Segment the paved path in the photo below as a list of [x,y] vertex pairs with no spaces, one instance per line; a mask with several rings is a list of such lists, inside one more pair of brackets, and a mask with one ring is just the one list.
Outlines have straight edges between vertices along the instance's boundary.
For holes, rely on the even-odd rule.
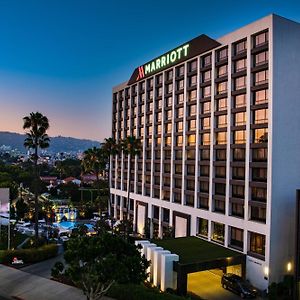
[[[85,300],[86,298],[81,290],[67,285],[56,282],[55,281],[31,274],[9,267],[0,264],[0,299],[12,299],[13,296],[21,299],[28,300],[55,300],[59,299],[70,300]],[[111,298],[103,298],[108,300]]]

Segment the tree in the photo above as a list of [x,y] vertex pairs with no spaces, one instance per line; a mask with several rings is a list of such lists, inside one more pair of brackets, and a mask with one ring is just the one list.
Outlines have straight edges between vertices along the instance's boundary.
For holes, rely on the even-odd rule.
[[[84,156],[82,161],[82,165],[85,172],[92,172],[94,173],[96,177],[98,198],[100,199],[100,173],[105,171],[107,162],[107,157],[105,152],[104,149],[100,148],[92,147],[94,148],[90,148],[85,151],[84,152]],[[101,204],[100,206],[100,213],[101,211]]]
[[141,256],[136,246],[127,242],[119,236],[110,234],[105,232],[92,237],[86,236],[86,230],[80,228],[76,231],[76,235],[71,237],[68,243],[67,249],[64,256],[67,266],[65,273],[77,286],[81,288],[88,299],[92,300],[101,299],[115,282],[122,283],[139,283],[146,279],[147,275],[146,273],[149,263],[145,258]]
[[129,176],[128,180],[129,182],[127,190],[127,198],[126,209],[127,219],[128,217],[128,212],[130,197],[131,183],[132,179],[131,168],[131,160],[137,156],[141,153],[142,145],[140,140],[133,136],[128,136],[121,142],[121,146],[124,153],[128,158],[128,166]]
[[38,185],[39,181],[38,164],[38,149],[44,149],[49,147],[50,140],[46,132],[49,128],[49,122],[47,117],[42,114],[38,112],[33,112],[28,116],[23,117],[23,128],[26,133],[26,137],[24,141],[24,146],[29,149],[33,149],[34,152],[32,156],[32,159],[34,163],[34,183],[35,205],[35,236],[38,240],[38,211],[39,207],[38,202]]
[[23,198],[21,198],[17,200],[16,205],[16,212],[17,220],[19,220],[24,219],[26,212],[27,214],[29,209],[28,206],[25,202]]
[[112,223],[112,216],[113,218],[112,211],[112,205],[110,189],[111,185],[111,157],[115,156],[118,152],[119,150],[119,146],[113,138],[105,138],[103,145],[102,143],[102,148],[103,148],[107,157],[108,164],[107,168],[108,180],[109,200],[109,210],[111,221],[111,226],[113,226]]

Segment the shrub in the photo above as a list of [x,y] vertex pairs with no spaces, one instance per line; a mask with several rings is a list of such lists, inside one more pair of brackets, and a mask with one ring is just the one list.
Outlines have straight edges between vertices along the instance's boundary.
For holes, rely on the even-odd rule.
[[17,257],[18,259],[22,259],[24,263],[33,263],[48,259],[53,257],[57,255],[58,250],[58,246],[55,244],[48,244],[50,245],[45,245],[39,248],[26,249],[10,250],[5,250],[0,252],[0,262],[3,263],[10,264],[13,260],[14,257]]

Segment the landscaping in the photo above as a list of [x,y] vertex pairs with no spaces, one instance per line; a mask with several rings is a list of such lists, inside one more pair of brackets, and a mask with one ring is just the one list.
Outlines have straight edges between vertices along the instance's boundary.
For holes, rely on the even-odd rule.
[[184,264],[201,262],[215,260],[223,258],[238,256],[240,255],[240,253],[206,241],[196,237],[182,237],[184,238],[169,239],[159,240],[155,240],[152,242],[163,248],[170,251],[175,254],[179,255],[179,259],[180,263]]
[[[11,230],[11,243],[10,248],[15,248],[23,242],[28,236],[19,232]],[[1,226],[1,230],[0,245],[0,250],[6,250],[8,245],[8,239],[7,230],[7,226]]]

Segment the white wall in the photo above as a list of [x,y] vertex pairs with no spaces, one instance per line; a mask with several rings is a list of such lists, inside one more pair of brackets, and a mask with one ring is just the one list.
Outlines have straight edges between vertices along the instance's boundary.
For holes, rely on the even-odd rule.
[[9,195],[9,188],[0,188],[0,204],[1,202],[0,208],[0,212],[8,212]]
[[187,219],[185,218],[180,217],[176,216],[175,219],[175,237],[183,237],[187,236]]
[[142,205],[138,205],[137,208],[137,232],[142,235],[144,234],[145,230],[145,223],[146,211],[146,207]]

